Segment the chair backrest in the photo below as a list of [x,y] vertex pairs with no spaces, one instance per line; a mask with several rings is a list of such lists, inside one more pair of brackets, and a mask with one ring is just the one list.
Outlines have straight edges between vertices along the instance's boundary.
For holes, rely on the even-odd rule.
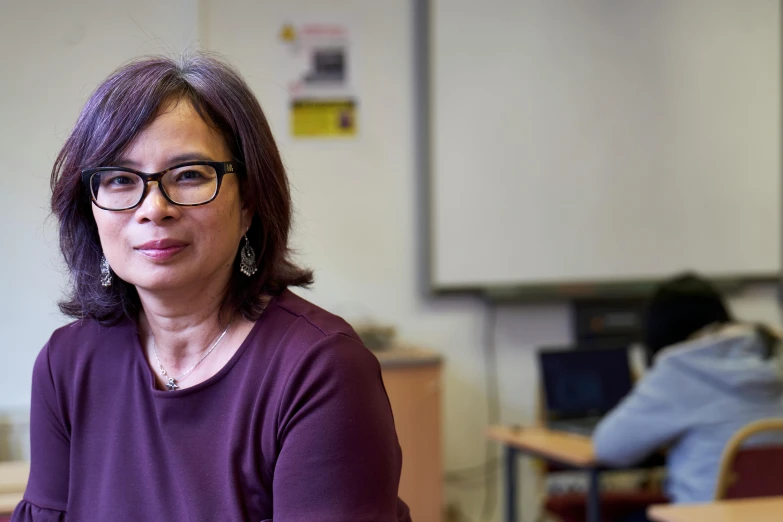
[[752,423],[741,430],[729,441],[723,453],[715,496],[715,500],[783,495],[783,442],[776,444],[763,444],[746,447],[742,445],[751,437],[767,432],[779,432],[783,441],[783,418],[778,419],[766,419]]

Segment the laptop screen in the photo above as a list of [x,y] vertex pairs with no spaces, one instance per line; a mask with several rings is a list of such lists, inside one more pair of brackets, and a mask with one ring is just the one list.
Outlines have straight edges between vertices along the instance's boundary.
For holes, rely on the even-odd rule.
[[627,347],[619,348],[592,350],[568,350],[544,351],[539,353],[539,360],[546,402],[547,416],[550,420],[561,418],[576,418],[603,415],[616,406],[631,389],[632,386]]

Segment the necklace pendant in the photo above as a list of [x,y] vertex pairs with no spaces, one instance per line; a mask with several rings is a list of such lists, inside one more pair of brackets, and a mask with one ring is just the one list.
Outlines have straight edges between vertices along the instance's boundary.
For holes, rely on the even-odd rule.
[[173,391],[179,388],[180,387],[176,384],[176,380],[173,378],[169,378],[168,383],[166,384],[168,391]]

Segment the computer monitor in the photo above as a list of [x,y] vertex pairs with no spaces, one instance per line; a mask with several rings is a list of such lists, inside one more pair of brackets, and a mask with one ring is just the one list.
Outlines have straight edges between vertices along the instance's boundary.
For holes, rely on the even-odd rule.
[[618,404],[631,391],[632,383],[627,347],[618,348],[587,350],[561,349],[539,351],[539,362],[545,397],[547,418],[549,420],[591,417],[604,415]]

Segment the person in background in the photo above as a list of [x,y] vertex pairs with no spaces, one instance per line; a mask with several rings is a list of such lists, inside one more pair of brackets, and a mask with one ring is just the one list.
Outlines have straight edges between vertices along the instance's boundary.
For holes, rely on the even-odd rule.
[[113,72],[91,95],[54,165],[52,207],[59,224],[60,244],[71,278],[70,293],[59,307],[76,321],[54,332],[34,365],[31,410],[31,472],[25,495],[12,516],[13,522],[94,521],[258,521],[276,522],[411,521],[408,507],[397,497],[402,457],[378,362],[347,323],[288,290],[312,283],[312,273],[292,262],[288,244],[292,212],[288,178],[259,102],[236,70],[209,55],[196,54],[175,60],[163,57],[137,60]]
[[666,493],[674,503],[708,502],[714,498],[722,452],[732,436],[748,423],[764,418],[783,417],[783,376],[781,369],[778,338],[765,326],[744,324],[734,321],[723,299],[709,283],[695,274],[684,274],[667,281],[658,288],[648,305],[644,329],[644,340],[652,366],[626,398],[602,420],[594,434],[593,442],[598,459],[607,465],[625,467],[635,464],[658,450],[668,447]]

